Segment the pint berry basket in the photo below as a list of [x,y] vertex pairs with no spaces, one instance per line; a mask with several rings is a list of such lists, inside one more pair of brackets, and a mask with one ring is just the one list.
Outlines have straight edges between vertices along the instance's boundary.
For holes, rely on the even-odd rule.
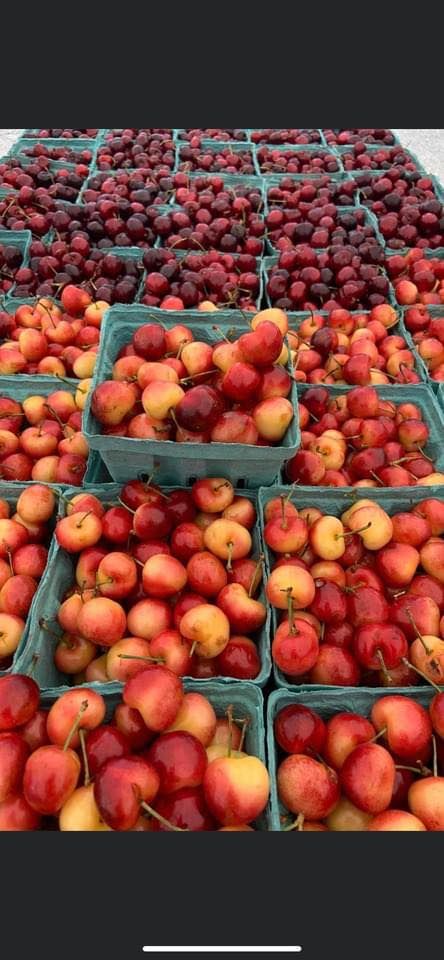
[[[7,397],[21,403],[30,396],[46,396],[58,390],[65,390],[74,396],[78,385],[76,380],[60,380],[56,377],[19,375],[11,377],[0,377],[0,397]],[[99,454],[90,449],[85,473],[81,484],[87,484],[105,482],[110,478]],[[55,485],[57,489],[66,489],[70,484],[59,484]],[[24,488],[35,481],[31,480],[23,483]],[[81,489],[80,485],[77,490]]]
[[[153,316],[151,310],[139,304],[128,307],[116,306],[107,311],[103,322],[100,351],[93,382],[84,412],[84,430],[91,449],[99,452],[113,480],[122,483],[141,473],[155,473],[157,482],[185,486],[202,476],[223,475],[237,487],[255,488],[273,483],[282,466],[296,451],[301,441],[297,415],[297,391],[294,383],[289,398],[295,408],[295,416],[280,444],[267,447],[242,444],[212,443],[205,444],[137,439],[102,435],[100,425],[91,411],[91,400],[95,387],[112,376],[112,367],[121,347],[130,342],[134,333],[142,324],[152,322]],[[228,334],[230,328],[215,315],[219,332],[207,321],[205,328],[202,323],[186,322],[196,339],[215,344],[221,340],[220,330]],[[161,316],[155,315],[167,330],[176,322],[169,312],[164,311]],[[236,334],[249,331],[247,322],[236,322]]]
[[[79,554],[70,554],[63,550],[54,539],[51,564],[44,575],[38,600],[33,609],[30,624],[30,634],[33,640],[27,646],[17,664],[15,672],[29,673],[32,666],[32,675],[42,688],[56,688],[62,692],[71,687],[70,678],[59,672],[54,663],[54,650],[63,631],[57,624],[57,613],[67,591],[75,581],[75,572]],[[262,628],[253,635],[261,661],[261,669],[255,680],[247,682],[262,688],[267,683],[271,671],[270,638],[271,610],[265,600],[264,581],[256,598],[263,602],[267,610],[267,618]],[[87,492],[94,495],[105,505],[119,505],[120,484],[107,483],[98,485],[86,484]],[[256,493],[242,490],[242,495],[252,500],[257,512],[257,519],[251,534],[253,545],[252,551],[254,556],[259,558],[262,552],[262,540],[258,498]],[[60,504],[59,516],[66,516],[66,503],[79,493],[79,488],[64,488],[64,498]],[[216,681],[222,686],[228,684],[236,686],[244,682],[228,676],[219,676]],[[107,690],[113,687],[113,680],[108,683],[92,683],[93,689]],[[204,692],[210,680],[200,679],[193,682]],[[51,633],[42,626],[42,621],[50,625]],[[174,488],[163,487],[163,492],[167,494]]]
[[[297,486],[291,494],[291,503],[299,510],[305,507],[317,508],[324,514],[339,517],[357,501],[372,499],[391,516],[396,513],[409,511],[417,504],[426,499],[433,498],[444,501],[444,486],[388,488],[334,488],[304,487]],[[299,684],[296,678],[287,677],[273,662],[273,677],[277,687],[284,687],[295,692],[324,690],[328,696],[329,691],[342,690],[377,692],[382,695],[384,690],[393,690],[391,688],[359,686],[346,688],[330,685],[312,684],[301,676]],[[278,496],[289,497],[289,487],[262,488],[259,492],[259,508],[261,527],[261,539],[264,546],[265,568],[267,580],[270,574],[274,561],[279,555],[275,555],[265,542],[264,537],[265,519],[264,512],[268,501]],[[271,608],[271,644],[279,622],[277,609]],[[424,685],[403,688],[405,692],[425,690]]]
[[279,800],[277,784],[277,772],[280,762],[288,755],[281,751],[274,734],[274,722],[279,712],[289,705],[300,704],[318,713],[325,722],[338,713],[351,712],[369,717],[373,706],[381,698],[389,693],[402,694],[413,699],[427,708],[435,693],[431,687],[418,689],[414,688],[406,688],[390,690],[336,689],[330,692],[326,689],[313,692],[295,693],[278,689],[272,692],[268,700],[266,726],[267,748],[267,758],[271,784],[270,804],[267,812],[268,830],[276,832],[285,831],[285,826],[294,820],[295,816],[287,812]]
[[[52,519],[48,522],[50,534],[48,544],[48,555],[46,569],[39,583],[30,608],[26,617],[24,630],[18,646],[12,657],[12,662],[9,667],[1,668],[5,660],[0,659],[0,676],[12,673],[21,672],[18,665],[31,644],[33,615],[39,601],[39,594],[43,587],[49,571],[53,566],[55,552],[55,542],[52,533],[54,529],[60,505],[61,487],[48,484],[54,491],[57,501]],[[21,494],[33,484],[29,483],[0,482],[0,499],[9,503],[11,518],[15,512],[17,501]],[[32,659],[29,659],[29,666],[32,666]]]

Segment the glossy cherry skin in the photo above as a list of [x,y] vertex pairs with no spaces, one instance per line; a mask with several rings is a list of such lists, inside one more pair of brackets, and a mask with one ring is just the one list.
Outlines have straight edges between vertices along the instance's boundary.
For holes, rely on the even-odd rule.
[[290,704],[282,709],[275,718],[274,729],[276,739],[280,747],[287,753],[321,753],[324,745],[326,734],[326,724],[316,712],[301,704]]
[[[156,811],[172,824],[182,829],[195,832],[216,830],[216,825],[206,805],[202,790],[199,786],[198,788],[184,788],[166,796],[161,796],[154,804]],[[168,827],[155,820],[153,826],[154,831],[168,832]]]
[[128,756],[110,760],[98,771],[94,786],[94,796],[103,820],[114,830],[123,831],[130,830],[136,823],[139,817],[141,801],[151,803],[158,791],[159,785],[159,777],[154,768],[143,757]]
[[86,751],[91,779],[95,777],[98,770],[110,759],[114,759],[128,755],[131,751],[131,745],[129,739],[116,727],[112,725],[104,724],[89,732],[86,741]]
[[29,754],[29,747],[21,734],[12,731],[0,733],[0,802],[2,802],[7,798],[9,794],[17,792],[21,787],[25,765]]
[[252,680],[258,676],[261,668],[261,661],[257,646],[251,638],[242,636],[231,636],[227,645],[217,659],[218,670],[224,676],[229,676],[237,679]]
[[328,624],[342,623],[346,620],[347,610],[347,602],[345,593],[337,584],[331,581],[320,582],[316,581],[316,592],[314,600],[310,607],[310,611],[318,620],[323,621]]
[[201,785],[208,761],[206,751],[201,742],[190,733],[183,731],[173,731],[157,737],[149,749],[144,755],[157,771],[160,781],[159,794],[166,795],[187,787],[197,787]]
[[195,432],[210,430],[215,424],[224,410],[224,402],[220,392],[211,387],[205,385],[201,385],[192,388],[187,392],[174,409],[177,422],[183,429]]
[[347,611],[349,621],[356,627],[374,623],[388,622],[389,616],[389,607],[385,598],[381,592],[370,587],[357,587],[355,594],[348,594]]
[[47,815],[53,815],[58,812],[77,786],[81,768],[80,761],[76,753],[69,748],[65,750],[57,745],[47,745],[39,748],[31,754],[26,763],[23,782],[23,790],[26,801],[36,812]]
[[0,677],[0,731],[6,731],[11,730],[28,722],[34,715],[39,707],[40,695],[39,687],[32,678],[19,674]]

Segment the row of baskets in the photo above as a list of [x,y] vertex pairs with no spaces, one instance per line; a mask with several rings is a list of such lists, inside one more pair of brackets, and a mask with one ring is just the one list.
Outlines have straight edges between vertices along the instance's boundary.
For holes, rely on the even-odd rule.
[[[245,751],[259,758],[267,766],[270,777],[270,798],[266,809],[256,824],[257,830],[279,832],[285,829],[291,819],[279,801],[277,782],[277,770],[281,757],[274,733],[274,722],[280,711],[292,704],[299,704],[317,712],[325,722],[338,713],[353,712],[369,718],[373,706],[382,694],[377,690],[344,690],[301,692],[297,693],[289,690],[276,690],[270,694],[265,705],[262,690],[248,682],[222,684],[216,681],[207,681],[204,693],[211,703],[218,717],[224,717],[228,708],[232,707],[235,715],[249,720],[245,740]],[[103,693],[106,705],[108,723],[121,695],[121,686],[110,684],[111,689]],[[427,708],[435,692],[431,689],[409,690],[407,695]],[[49,709],[61,693],[59,689],[44,691],[41,700],[42,707]],[[196,682],[186,681],[185,690],[189,693],[203,690]]]
[[[76,557],[68,553],[52,538],[47,567],[30,609],[25,630],[8,672],[31,673],[42,689],[57,688],[60,693],[68,688],[68,678],[58,670],[54,663],[54,652],[59,640],[61,631],[57,626],[57,614],[61,603],[75,580]],[[261,665],[260,670],[254,681],[254,686],[265,687],[271,676],[276,686],[297,691],[323,690],[327,694],[332,689],[302,682],[298,684],[282,674],[271,659],[271,644],[277,625],[277,613],[267,605],[263,589],[258,598],[267,606],[267,619],[255,637]],[[355,502],[359,495],[354,488],[324,489],[299,486],[291,492],[292,502],[299,509],[306,507],[317,508],[330,515],[339,516]],[[413,487],[371,490],[371,496],[389,515],[408,510],[426,498],[444,499],[442,486]],[[288,496],[290,488],[277,486],[238,492],[252,500],[257,512],[257,520],[252,533],[252,549],[255,557],[264,552],[264,577],[269,576],[273,556],[264,542],[264,511],[269,500],[282,495]],[[118,505],[122,484],[89,484],[86,489],[107,506]],[[24,488],[24,484],[9,484],[0,488],[0,496],[14,506]],[[59,499],[58,517],[65,515],[67,500],[78,492],[78,488],[67,488]],[[104,693],[110,688],[110,683],[99,683],[96,688]],[[220,684],[242,682],[220,677]],[[161,485],[163,492],[167,493],[173,486]],[[136,475],[129,468],[126,479]],[[201,685],[206,688],[207,680],[198,680]],[[440,424],[442,430],[444,422],[438,420],[436,426]]]
[[[298,400],[311,385],[293,383],[290,395],[296,417],[278,446],[259,447],[242,444],[202,443],[180,443],[104,435],[91,410],[91,400],[94,389],[103,381],[111,378],[113,365],[122,347],[129,343],[134,333],[143,323],[152,322],[154,311],[141,305],[115,306],[107,311],[103,323],[100,344],[93,381],[83,416],[83,431],[91,449],[85,483],[127,480],[129,467],[133,474],[155,472],[159,482],[186,485],[197,477],[222,473],[238,487],[258,488],[278,481],[285,464],[296,452],[300,444],[300,432],[298,418]],[[423,382],[409,386],[395,385],[377,386],[383,399],[395,398],[401,402],[416,402],[422,407],[425,421],[430,428],[430,451],[439,469],[444,468],[442,449],[442,410],[444,406],[444,385],[429,380],[427,368],[416,351],[411,337],[401,318],[391,332],[401,336],[416,358],[416,369]],[[237,313],[219,312],[217,327],[205,324],[205,314],[190,310],[187,314],[187,325],[197,340],[203,340],[211,344],[219,342],[222,332],[229,336],[234,327],[237,335],[248,330],[246,319]],[[18,375],[0,378],[0,394],[20,402],[36,394],[48,396],[59,382],[53,377],[37,376]],[[157,310],[154,315],[168,329],[183,321],[183,312]],[[290,326],[295,330],[308,314],[289,314]],[[332,397],[347,392],[351,387],[327,385]],[[64,380],[62,388],[75,394],[77,380]],[[9,303],[7,310],[14,310],[13,304]]]

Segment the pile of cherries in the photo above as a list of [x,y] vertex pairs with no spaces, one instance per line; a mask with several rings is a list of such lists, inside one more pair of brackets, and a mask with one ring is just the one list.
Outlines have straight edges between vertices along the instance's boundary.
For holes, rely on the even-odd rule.
[[444,246],[444,214],[443,205],[437,197],[432,180],[418,173],[409,174],[406,178],[396,167],[392,167],[384,175],[376,177],[358,177],[357,182],[360,189],[360,200],[369,207],[378,219],[379,228],[388,248],[397,249],[407,246],[435,248]]
[[421,379],[416,369],[415,355],[400,332],[391,332],[397,324],[398,317],[395,309],[387,303],[372,308],[369,313],[352,313],[343,309],[334,309],[327,316],[313,313],[306,317],[297,328],[288,331],[288,343],[291,349],[295,380],[299,382],[361,385],[399,383],[418,383]]
[[245,253],[237,255],[215,251],[200,253],[188,253],[181,259],[172,251],[164,247],[145,251],[142,259],[146,272],[144,286],[141,302],[146,305],[176,310],[196,307],[203,310],[237,307],[246,311],[254,311],[260,290],[259,263],[253,255]]
[[420,406],[412,402],[397,403],[383,399],[373,386],[362,386],[353,389],[345,394],[332,396],[326,387],[311,387],[303,393],[299,407],[299,419],[301,430],[301,448],[285,467],[289,481],[318,486],[398,487],[443,483],[444,474],[436,470],[433,460],[425,449],[430,433]]
[[227,174],[255,175],[256,171],[251,150],[247,148],[233,150],[230,146],[208,149],[201,145],[194,147],[190,144],[181,146],[179,156],[179,171],[185,171],[202,170],[208,172],[221,172]]
[[294,144],[299,145],[317,143],[322,143],[320,129],[266,129],[254,130],[251,133],[251,141],[256,144],[264,143],[269,144]]
[[[118,200],[128,200],[135,206],[130,209],[133,215],[145,213],[146,207],[154,203],[164,203],[168,202],[173,190],[173,181],[171,176],[164,176],[141,167],[136,170],[128,171],[124,170],[113,173],[97,172],[88,181],[82,195],[83,202],[88,205],[89,210],[97,214],[99,218],[109,216],[108,207],[97,205],[94,211],[89,205],[100,200],[114,201],[117,210],[112,211],[114,215],[119,208]],[[121,208],[123,213],[127,207],[124,203]]]
[[[43,375],[63,378],[67,376],[87,381],[93,374],[100,335],[100,328],[103,317],[109,306],[108,302],[98,300],[94,302],[85,290],[69,284],[62,289],[60,307],[50,299],[42,298],[34,303],[22,304],[12,313],[0,312],[0,335],[3,341],[0,350],[0,372],[4,377],[18,374]],[[79,383],[79,398],[85,385]]]
[[20,190],[19,200],[26,203],[36,199],[35,192],[38,188],[44,188],[48,197],[54,200],[76,201],[83,184],[89,172],[87,163],[76,163],[75,169],[50,167],[50,162],[46,156],[41,155],[24,164],[20,157],[7,158],[0,163],[0,189],[11,189]]
[[383,144],[390,145],[394,144],[395,138],[393,132],[388,129],[359,129],[321,129],[327,144],[332,145],[365,144]]
[[411,333],[419,354],[428,367],[430,378],[435,381],[444,381],[444,310],[438,310],[436,315],[432,315],[425,305],[407,308],[404,315],[404,321],[407,328]]
[[244,680],[255,680],[262,667],[257,643],[258,635],[266,620],[266,607],[258,597],[262,579],[262,558],[255,555],[252,534],[257,518],[253,500],[235,494],[232,484],[220,477],[197,480],[192,488],[165,492],[146,481],[127,482],[113,506],[88,493],[81,492],[68,503],[66,517],[58,521],[55,535],[60,546],[73,555],[73,582],[60,599],[57,619],[63,635],[48,634],[55,641],[54,662],[61,673],[74,677],[74,681],[124,681],[144,670],[148,662],[162,662],[177,675],[207,679],[222,675]]
[[282,251],[277,262],[268,270],[266,290],[272,304],[284,310],[300,311],[321,308],[328,311],[341,306],[348,310],[365,310],[388,301],[390,285],[384,270],[385,256],[383,248],[375,237],[361,237],[362,241],[358,246],[339,240],[324,251],[316,251],[307,242]]
[[24,156],[35,158],[44,157],[49,160],[62,161],[90,166],[92,159],[92,151],[90,148],[76,149],[68,145],[58,146],[49,146],[44,143],[36,143],[35,145],[27,147],[23,147],[18,155],[19,157]]
[[223,142],[241,142],[247,140],[247,135],[245,129],[240,128],[236,129],[222,128],[192,128],[180,130],[178,139],[188,141],[193,148],[199,147],[202,140],[205,139]]
[[439,690],[426,708],[409,696],[387,695],[374,701],[369,716],[347,710],[333,713],[326,722],[319,712],[303,704],[290,703],[279,712],[274,721],[274,733],[278,747],[286,755],[279,764],[277,774],[278,797],[291,816],[282,817],[282,829],[304,831],[404,831],[444,831],[444,694]]
[[140,129],[110,130],[99,148],[97,155],[97,166],[99,170],[104,171],[116,169],[141,167],[167,176],[174,167],[176,160],[176,151],[171,130]]
[[416,304],[441,306],[444,302],[444,259],[437,257],[424,257],[424,250],[419,247],[413,247],[405,256],[398,254],[386,257],[386,267],[393,284],[396,298],[399,304],[403,306],[411,306]]
[[112,378],[99,384],[92,394],[91,410],[106,434],[159,441],[239,443],[264,446],[282,443],[294,416],[293,404],[287,399],[291,389],[291,378],[285,367],[290,355],[283,339],[288,318],[280,311],[262,311],[253,318],[250,331],[231,341],[225,336],[215,344],[196,339],[191,329],[181,323],[165,329],[161,323],[146,323],[137,328],[130,342],[121,349],[112,370]]
[[43,139],[47,138],[68,139],[89,139],[94,138],[98,135],[99,130],[94,128],[82,129],[43,128],[36,131],[26,131],[26,138],[32,138]]
[[[265,219],[268,239],[280,252],[302,243],[308,243],[313,249],[322,249],[339,243],[343,243],[358,247],[375,236],[375,231],[364,208],[360,207],[350,208],[346,212],[329,200],[332,191],[327,187],[316,197],[316,189],[306,185],[299,192],[300,200],[290,208],[275,204],[269,211]],[[304,196],[316,198],[311,200],[304,200]]]
[[23,254],[21,248],[13,243],[0,243],[0,291],[5,294],[11,292],[15,283],[19,284],[22,276],[28,268],[22,267],[23,261]]
[[257,149],[257,158],[261,173],[268,174],[277,174],[282,173],[286,174],[325,173],[337,173],[341,171],[341,166],[336,155],[327,149],[323,148],[307,150],[300,149],[296,150],[284,149],[268,146],[262,146]]
[[32,678],[21,674],[0,678],[0,831],[58,830],[63,831],[251,831],[267,805],[270,785],[267,769],[259,758],[246,752],[245,738],[250,716],[233,718],[233,708],[227,708],[226,715],[218,717],[210,700],[200,693],[186,693],[179,678],[161,664],[153,664],[126,683],[109,723],[106,719],[106,702],[99,692],[85,687],[65,692],[48,707],[41,704],[39,688]]
[[264,207],[261,186],[244,186],[240,183],[233,186],[227,186],[222,178],[217,176],[197,176],[191,180],[185,173],[176,173],[173,178],[175,193],[175,206],[164,209],[151,226],[162,239],[163,244],[174,249],[217,249],[227,252],[246,252],[257,258],[262,254],[264,247],[265,224],[262,213]]
[[[49,544],[51,539],[51,521],[56,509],[56,497],[50,488],[41,484],[33,484],[24,490],[18,498],[15,507],[11,508],[8,500],[0,499],[0,669],[5,670],[11,666],[13,656],[19,645],[26,626],[26,620],[40,580],[46,568]],[[0,760],[0,784],[2,775]]]
[[[86,469],[89,447],[82,432],[82,406],[86,401],[87,386],[79,388],[74,395],[66,390],[55,390],[47,395],[31,394],[21,403],[2,392],[0,396],[0,477],[2,481],[13,481],[26,482],[31,480],[80,486]],[[32,343],[34,330],[26,330],[24,334],[27,344]]]
[[374,170],[394,170],[394,175],[404,173],[409,175],[417,173],[417,166],[409,152],[403,148],[399,146],[367,150],[364,142],[359,142],[349,149],[344,149],[341,153],[341,161],[345,171]]
[[[93,297],[110,304],[116,302],[133,303],[137,298],[142,278],[142,265],[135,260],[126,256],[123,250],[117,254],[112,248],[103,248],[93,247],[86,233],[80,232],[65,240],[55,240],[45,243],[40,240],[32,241],[29,250],[30,257],[29,266],[18,271],[13,296],[17,298],[26,298],[34,295],[45,298],[52,297],[59,299],[67,285],[82,287],[84,292],[89,298],[90,303]],[[66,217],[60,211],[55,217]]]
[[274,609],[276,626],[272,643],[272,660],[286,677],[298,683],[344,686],[370,685],[401,686],[416,685],[424,679],[442,685],[444,676],[444,503],[436,498],[424,499],[409,509],[390,515],[374,500],[358,499],[338,517],[311,506],[296,508],[289,495],[271,497],[264,510],[264,540],[270,552],[271,572],[266,585],[266,596]]

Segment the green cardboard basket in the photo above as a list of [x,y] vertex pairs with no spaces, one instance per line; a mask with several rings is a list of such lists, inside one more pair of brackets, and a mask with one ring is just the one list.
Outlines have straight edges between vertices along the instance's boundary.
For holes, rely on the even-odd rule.
[[[5,376],[0,377],[0,396],[6,396],[21,403],[29,397],[37,395],[46,396],[58,390],[65,390],[73,395],[77,388],[77,380],[65,380],[61,381],[57,378],[42,376],[17,375],[9,377]],[[99,482],[107,479],[107,473],[99,455],[96,451],[90,450],[87,462],[87,468],[83,479],[83,483]],[[57,489],[64,489],[72,485],[60,484],[55,485]],[[37,481],[28,481],[23,484],[24,487]]]
[[[46,571],[40,581],[27,616],[25,628],[19,644],[13,656],[11,666],[5,669],[0,669],[0,677],[7,674],[21,672],[18,668],[18,664],[21,660],[26,650],[32,634],[32,627],[31,625],[34,611],[39,601],[39,593],[42,588],[48,572],[53,566],[53,562],[55,550],[55,544],[54,539],[52,536],[50,541],[47,545],[49,550],[48,555]],[[15,511],[15,507],[18,499],[22,492],[31,486],[31,483],[0,482],[0,499],[6,500],[11,508],[11,516]],[[58,500],[56,506],[54,515],[49,525],[53,531],[61,502],[59,498],[62,491],[61,487],[56,485],[48,484],[54,491]]]
[[[54,541],[53,554],[53,562],[45,575],[40,597],[33,610],[30,631],[32,638],[14,671],[28,673],[33,665],[33,676],[42,688],[53,687],[67,689],[70,685],[69,678],[57,670],[53,658],[57,639],[40,626],[40,620],[51,621],[51,627],[57,635],[63,633],[55,622],[60,604],[65,593],[74,581],[78,555],[68,554]],[[271,670],[270,643],[270,610],[266,602],[263,584],[257,597],[267,606],[267,618],[262,628],[254,635],[260,655],[261,663],[260,673],[251,683],[255,686],[263,687],[268,680]],[[99,485],[89,484],[86,489],[105,503],[117,503],[122,485],[113,483]],[[251,533],[253,542],[253,551],[256,556],[261,555],[262,545],[258,498],[255,493],[242,491],[242,495],[246,496],[253,501],[257,511],[257,521]],[[226,684],[237,685],[244,682],[231,677],[219,677],[218,682],[222,685]],[[78,488],[64,488],[64,495],[67,500],[79,493]],[[209,680],[199,679],[194,682],[199,688],[206,689]],[[60,504],[60,515],[65,515],[66,499]],[[112,681],[99,687],[107,689],[112,685]],[[164,492],[170,492],[173,487],[163,487]]]
[[[264,702],[261,690],[250,683],[246,682],[224,685],[217,681],[208,681],[204,691],[195,681],[186,680],[184,684],[185,692],[190,693],[203,692],[212,705],[218,718],[223,718],[226,714],[227,709],[232,705],[235,718],[249,718],[245,739],[245,749],[247,753],[258,758],[266,765],[264,709]],[[121,700],[122,685],[118,684],[109,685],[113,689],[100,689],[97,684],[89,684],[86,689],[94,689],[104,697],[106,708],[106,722],[110,723],[115,708]],[[41,705],[44,709],[50,709],[63,692],[58,688],[54,689],[42,690]],[[257,831],[268,831],[268,811],[264,811],[255,823]]]
[[292,704],[299,704],[307,707],[318,713],[325,722],[339,712],[354,712],[369,717],[373,706],[381,697],[389,694],[404,694],[427,708],[436,692],[430,687],[421,689],[411,688],[406,689],[398,688],[388,691],[356,689],[330,690],[300,693],[295,693],[288,690],[275,690],[268,699],[266,728],[267,744],[267,756],[271,785],[270,803],[267,811],[268,827],[270,831],[282,831],[285,820],[291,820],[295,817],[288,813],[280,802],[277,787],[277,771],[279,764],[286,754],[280,751],[274,736],[274,721],[277,715],[283,708]]
[[[297,395],[294,383],[290,397],[296,411],[296,415],[280,445],[266,448],[239,444],[211,443],[207,444],[181,443],[170,441],[144,440],[104,435],[91,410],[92,393],[96,386],[111,376],[113,363],[121,347],[130,341],[133,334],[143,323],[153,321],[151,309],[140,305],[128,307],[114,307],[107,312],[103,321],[100,351],[92,386],[84,412],[84,430],[91,449],[99,451],[113,479],[117,482],[124,482],[138,473],[156,473],[156,482],[186,486],[194,479],[216,473],[226,476],[235,486],[256,488],[273,482],[283,464],[297,451],[300,441],[296,404]],[[220,333],[211,326],[187,322],[196,338],[215,344],[221,339]],[[161,319],[167,329],[175,324],[177,318],[165,310]],[[246,331],[250,328],[245,324],[237,326],[237,331]],[[218,317],[215,323],[227,333],[227,325],[217,323]]]
[[[316,507],[324,513],[338,517],[355,502],[360,499],[372,499],[391,516],[395,513],[411,510],[414,505],[425,499],[432,498],[444,500],[444,488],[440,486],[391,488],[379,489],[375,488],[328,488],[295,486],[290,501],[299,509],[306,507]],[[273,553],[264,540],[264,529],[265,525],[264,512],[268,501],[281,495],[288,496],[289,487],[278,486],[271,488],[263,488],[259,490],[259,507],[266,575],[270,574],[274,558]],[[276,685],[295,691],[302,690],[323,690],[327,692],[334,690],[363,690],[372,691],[376,688],[369,687],[347,688],[308,683],[302,680],[300,684],[285,676],[277,666],[273,663],[273,674]],[[278,617],[276,609],[272,607],[271,616],[271,641],[278,626]],[[411,690],[424,690],[423,686],[405,688]]]

